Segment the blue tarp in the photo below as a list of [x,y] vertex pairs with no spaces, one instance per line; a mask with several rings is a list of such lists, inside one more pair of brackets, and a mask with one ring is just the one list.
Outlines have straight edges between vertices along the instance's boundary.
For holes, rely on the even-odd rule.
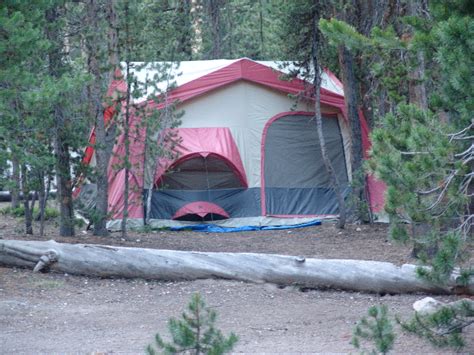
[[226,233],[248,231],[273,230],[293,229],[319,225],[320,225],[322,221],[316,220],[310,222],[293,225],[262,226],[253,226],[231,227],[224,227],[213,224],[202,224],[185,226],[175,227],[170,228],[171,231],[180,231],[187,230],[204,232],[221,233]]

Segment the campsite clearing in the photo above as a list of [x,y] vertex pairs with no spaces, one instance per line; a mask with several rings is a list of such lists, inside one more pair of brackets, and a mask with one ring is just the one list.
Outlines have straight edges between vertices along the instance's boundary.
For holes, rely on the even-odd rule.
[[[3,353],[58,353],[62,352],[141,353],[157,331],[167,337],[166,322],[170,316],[178,317],[194,292],[200,292],[208,304],[218,312],[218,324],[226,334],[232,330],[241,338],[235,350],[239,352],[351,352],[354,348],[349,344],[353,327],[372,304],[386,303],[391,313],[407,318],[412,312],[412,303],[424,296],[420,295],[379,296],[371,294],[331,291],[299,290],[291,287],[282,289],[266,284],[261,285],[221,280],[205,280],[189,282],[155,282],[143,280],[99,279],[58,274],[33,274],[31,270],[0,268],[0,347]],[[95,243],[126,246],[182,250],[277,253],[282,254],[311,256],[323,258],[346,258],[388,261],[399,264],[411,261],[408,248],[395,245],[386,239],[386,226],[351,226],[340,232],[332,224],[326,223],[321,226],[289,230],[218,234],[160,231],[148,233],[131,233],[125,241],[116,233],[105,239],[79,232],[76,238],[60,238],[53,234],[54,226],[50,226],[45,239],[54,239],[59,242],[80,243]],[[408,335],[399,335],[395,348],[396,353],[447,353],[433,348],[424,341]],[[21,234],[20,222],[16,219],[0,216],[0,237],[7,239],[42,239]],[[465,351],[474,352],[474,331],[466,329],[469,344]],[[457,297],[438,297],[442,301],[454,301]]]

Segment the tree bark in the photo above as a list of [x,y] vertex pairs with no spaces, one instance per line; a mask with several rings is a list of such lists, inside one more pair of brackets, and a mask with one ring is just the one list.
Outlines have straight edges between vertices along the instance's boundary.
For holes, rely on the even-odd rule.
[[344,94],[347,116],[351,131],[351,158],[352,180],[352,190],[351,192],[353,205],[349,209],[353,219],[360,220],[366,219],[364,216],[370,215],[370,210],[366,196],[366,185],[365,174],[363,170],[363,160],[364,156],[362,142],[362,134],[359,113],[359,95],[358,82],[355,72],[355,59],[353,54],[344,46],[339,46],[339,59],[342,76],[342,80],[344,87]]
[[[59,207],[60,211],[59,234],[62,236],[74,236],[74,214],[72,194],[71,172],[68,138],[68,123],[61,106],[57,103],[54,108],[55,129],[54,140],[54,146],[56,161],[56,175]],[[46,35],[51,44],[48,55],[49,63],[49,72],[52,77],[59,79],[64,71],[63,56],[63,50],[64,42],[57,23],[60,17],[60,10],[58,6],[54,6],[47,10],[46,15],[47,24]]]
[[325,289],[329,288],[336,289],[393,294],[419,292],[438,294],[448,294],[455,293],[474,294],[474,278],[468,286],[463,288],[457,286],[457,275],[453,275],[446,286],[436,286],[416,277],[416,265],[408,265],[397,266],[388,262],[328,259],[319,259],[269,254],[245,253],[221,253],[162,250],[138,248],[129,248],[98,245],[58,243],[54,241],[30,241],[0,240],[0,264],[13,267],[34,267],[34,271],[49,270],[71,274],[104,277],[141,278],[147,279],[166,280],[227,279],[259,283],[266,282],[286,286],[292,285],[307,288]]
[[[418,51],[416,54],[416,63],[409,75],[408,89],[409,93],[409,102],[419,106],[422,110],[428,110],[428,100],[425,82],[425,59],[422,51]],[[428,8],[428,4],[426,0],[408,2],[407,8],[408,16],[415,16],[423,18],[427,18]]]
[[323,161],[327,172],[329,176],[330,182],[333,187],[338,203],[339,213],[338,228],[344,228],[346,220],[346,207],[342,188],[328,155],[326,147],[325,138],[323,133],[322,120],[320,101],[321,78],[320,71],[321,66],[319,60],[318,47],[321,44],[318,24],[319,20],[319,14],[316,10],[313,16],[312,46],[311,51],[313,68],[315,75],[314,81],[315,109],[315,116],[317,132]]
[[37,172],[38,178],[37,176],[39,189],[38,192],[38,196],[39,212],[38,219],[36,219],[40,221],[40,230],[39,235],[42,236],[44,235],[44,222],[46,203],[46,191],[45,176],[44,171],[39,171]]
[[97,0],[89,0],[86,4],[86,16],[85,21],[88,32],[86,36],[87,60],[88,71],[92,75],[93,79],[89,89],[90,97],[89,107],[91,116],[94,118],[95,124],[96,142],[95,147],[97,195],[94,223],[94,235],[103,236],[109,235],[106,227],[106,223],[108,211],[108,173],[109,156],[106,145],[107,137],[104,119],[102,103],[102,92],[101,88],[102,76],[99,62],[100,50],[99,45],[101,31],[99,21],[100,6]]
[[16,154],[12,153],[11,157],[12,163],[12,187],[10,193],[11,191],[11,207],[15,209],[19,207],[20,205],[20,193],[19,195],[20,187],[20,166],[18,158]]
[[31,205],[28,197],[30,193],[29,183],[28,178],[28,172],[27,168],[24,163],[20,165],[21,177],[21,181],[23,197],[23,201],[25,218],[25,230],[26,234],[33,234],[32,217],[33,212],[32,209],[34,205],[35,196],[33,195],[32,199],[32,203]]
[[363,152],[360,121],[358,105],[359,101],[358,94],[358,85],[355,73],[354,55],[344,46],[339,47],[339,58],[344,88],[344,95],[347,114],[351,129],[351,163],[353,176],[361,169],[363,160]]
[[130,153],[130,137],[129,133],[130,115],[130,105],[131,93],[133,89],[132,85],[130,69],[131,61],[130,56],[131,46],[131,42],[129,24],[130,18],[129,7],[129,3],[127,0],[125,3],[125,49],[126,71],[127,85],[125,109],[125,118],[123,130],[124,130],[124,159],[123,163],[125,172],[124,183],[124,204],[122,213],[121,230],[122,238],[127,238],[127,226],[129,202],[129,197]]
[[119,67],[119,63],[118,42],[119,41],[118,34],[118,23],[117,14],[115,6],[117,5],[115,1],[106,1],[106,6],[108,26],[108,43],[108,61],[110,65],[109,82],[111,82],[116,79],[115,76],[115,70]]
[[217,59],[221,58],[222,53],[221,52],[221,44],[222,40],[221,27],[221,18],[220,9],[224,2],[224,0],[209,0],[208,7],[209,16],[210,16],[212,40],[212,47],[211,52],[210,59]]

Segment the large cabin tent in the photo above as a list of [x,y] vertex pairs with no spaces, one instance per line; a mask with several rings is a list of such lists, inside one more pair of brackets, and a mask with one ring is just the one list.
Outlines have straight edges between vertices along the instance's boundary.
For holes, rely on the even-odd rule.
[[[176,102],[177,110],[184,112],[178,128],[168,129],[178,139],[172,157],[145,157],[144,125],[140,123],[141,118],[132,115],[130,147],[132,167],[129,178],[130,192],[128,215],[130,226],[142,226],[146,221],[155,227],[209,222],[227,226],[262,225],[280,225],[302,223],[316,218],[335,217],[338,213],[338,204],[322,159],[314,117],[314,103],[310,96],[310,84],[298,79],[282,80],[279,62],[259,62],[244,58],[236,60],[217,60],[181,62],[176,72],[177,87],[168,93],[165,102],[143,99],[142,105],[155,110],[165,109],[166,102]],[[350,139],[349,126],[346,118],[342,84],[331,72],[322,71],[321,103],[324,134],[329,155],[346,195],[349,191],[351,176]],[[108,223],[109,229],[118,229],[123,215],[124,171],[114,169],[124,152],[124,137],[122,133],[115,144],[109,168],[109,208],[112,217]],[[375,213],[381,210],[383,203],[383,187],[372,178],[367,178],[371,208]],[[109,87],[109,95],[114,98],[114,92],[126,90],[126,83],[118,77]],[[88,200],[94,193],[94,184],[85,184],[80,188],[79,199]],[[154,77],[153,69],[145,67],[136,70],[137,78]],[[86,150],[84,160],[85,164],[94,164],[94,151],[92,143]],[[365,120],[361,117],[364,149],[369,149],[368,132]],[[108,107],[104,114],[106,120],[110,120],[114,113],[113,107]],[[93,131],[89,140],[95,144],[95,135]]]

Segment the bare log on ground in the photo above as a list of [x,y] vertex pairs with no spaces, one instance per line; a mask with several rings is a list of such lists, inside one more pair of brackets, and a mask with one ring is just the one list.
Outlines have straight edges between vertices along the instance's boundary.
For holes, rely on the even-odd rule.
[[415,265],[406,265],[398,266],[385,262],[354,260],[320,259],[268,254],[246,253],[224,253],[181,251],[118,247],[99,245],[57,243],[53,241],[30,241],[0,240],[0,265],[34,268],[35,271],[50,270],[71,274],[102,277],[139,278],[161,280],[190,280],[212,278],[227,279],[261,283],[266,282],[285,286],[296,285],[301,287],[318,289],[325,288],[382,293],[404,293],[423,292],[435,294],[447,294],[460,292],[474,295],[474,278],[467,287],[458,287],[456,274],[452,276],[448,284],[442,287],[432,285],[416,276]]

